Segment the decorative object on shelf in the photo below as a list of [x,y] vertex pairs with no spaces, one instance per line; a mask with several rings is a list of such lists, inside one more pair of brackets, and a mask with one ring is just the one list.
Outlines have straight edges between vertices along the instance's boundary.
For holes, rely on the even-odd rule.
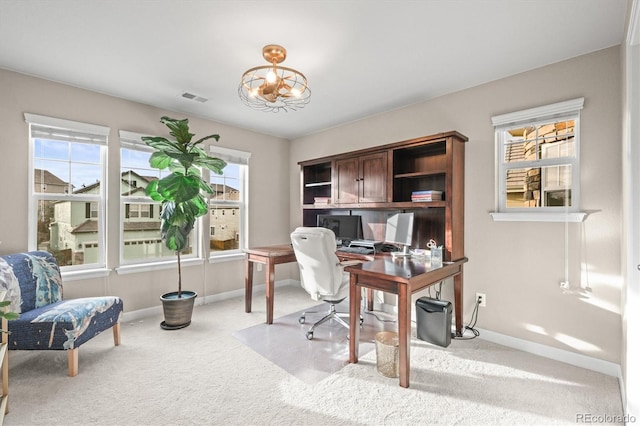
[[178,276],[178,290],[161,296],[165,319],[161,324],[161,328],[169,330],[184,328],[190,324],[194,302],[197,295],[196,291],[182,291],[180,253],[189,247],[189,236],[194,227],[196,219],[209,211],[208,204],[202,192],[212,194],[213,190],[201,176],[198,167],[204,167],[220,175],[227,163],[221,159],[209,156],[199,145],[209,139],[219,140],[220,135],[214,134],[192,141],[194,135],[189,130],[188,119],[179,120],[163,116],[160,121],[168,127],[175,142],[162,137],[142,137],[143,141],[155,150],[149,160],[150,166],[160,170],[171,170],[170,174],[159,180],[152,181],[146,188],[146,193],[152,200],[161,202],[161,237],[166,247],[175,252],[177,256]]
[[257,66],[246,71],[243,75],[238,90],[240,98],[246,105],[258,110],[275,112],[301,109],[309,102],[311,93],[305,76],[300,72],[294,69],[277,65],[286,59],[286,49],[279,45],[272,44],[264,47],[262,52],[264,59],[272,65]]

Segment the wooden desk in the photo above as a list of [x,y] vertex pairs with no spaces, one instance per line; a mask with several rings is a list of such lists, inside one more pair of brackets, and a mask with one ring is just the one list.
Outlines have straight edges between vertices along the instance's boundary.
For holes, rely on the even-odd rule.
[[410,365],[411,309],[411,294],[450,277],[454,277],[454,306],[456,321],[456,335],[462,335],[462,286],[463,264],[468,261],[466,257],[452,262],[447,262],[440,268],[431,269],[428,263],[402,259],[394,260],[388,256],[378,257],[372,261],[345,267],[345,271],[350,272],[350,320],[349,363],[358,363],[358,349],[360,334],[360,319],[361,288],[374,289],[398,295],[399,372],[399,384],[403,387],[409,387]]
[[266,321],[267,324],[272,324],[273,320],[275,265],[284,263],[295,262],[296,258],[293,249],[290,244],[279,245],[251,248],[244,250],[246,254],[245,267],[245,312],[251,312],[253,281],[253,263],[260,263],[265,265]]
[[[278,245],[251,248],[244,250],[246,254],[245,265],[245,312],[251,313],[253,284],[253,263],[260,263],[266,266],[265,271],[266,275],[265,279],[266,313],[266,324],[272,324],[273,320],[275,265],[285,263],[296,262],[294,251],[290,244],[284,244]],[[372,260],[375,256],[341,252],[335,252],[340,260],[351,259],[367,261]],[[371,295],[372,291],[368,289],[367,294],[368,306],[369,310],[373,310],[373,300]]]

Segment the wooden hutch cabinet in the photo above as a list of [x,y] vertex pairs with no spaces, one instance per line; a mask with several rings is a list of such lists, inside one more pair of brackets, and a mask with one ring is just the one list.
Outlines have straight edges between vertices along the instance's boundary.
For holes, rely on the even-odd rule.
[[[444,260],[464,258],[464,143],[469,139],[458,132],[452,131],[301,162],[301,178],[302,221],[304,226],[315,226],[318,214],[341,214],[362,215],[364,239],[383,240],[388,215],[400,212],[414,212],[414,230],[412,248],[425,248],[431,238],[444,247]],[[418,191],[442,191],[442,200],[428,201],[412,201],[412,195]]]
[[387,202],[387,152],[378,152],[372,154],[334,160],[332,165],[333,199],[333,203],[338,204],[382,202]]

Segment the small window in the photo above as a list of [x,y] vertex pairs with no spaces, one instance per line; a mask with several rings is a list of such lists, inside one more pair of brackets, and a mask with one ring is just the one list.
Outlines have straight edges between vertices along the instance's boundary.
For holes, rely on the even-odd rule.
[[210,197],[210,213],[209,218],[210,230],[210,256],[214,257],[227,254],[240,253],[242,249],[246,248],[247,234],[246,222],[248,217],[247,206],[248,193],[247,189],[250,154],[216,146],[211,146],[211,155],[225,160],[227,164],[221,176],[210,171],[210,183],[213,193]]
[[579,124],[583,98],[493,117],[492,121],[495,129],[497,181],[496,188],[496,212],[492,213],[494,220],[569,221],[581,221],[585,214],[579,212],[580,202],[580,166],[579,159],[580,137]]

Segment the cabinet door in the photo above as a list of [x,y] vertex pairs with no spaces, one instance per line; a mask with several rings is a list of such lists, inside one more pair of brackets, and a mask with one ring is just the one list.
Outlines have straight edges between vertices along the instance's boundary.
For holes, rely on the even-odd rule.
[[359,202],[365,203],[372,202],[386,202],[387,186],[387,152],[380,152],[382,153],[371,154],[360,158],[359,173],[360,183]]
[[333,169],[334,175],[333,181],[334,195],[333,201],[337,204],[356,203],[358,202],[359,176],[358,167],[359,161],[358,157],[335,160]]

